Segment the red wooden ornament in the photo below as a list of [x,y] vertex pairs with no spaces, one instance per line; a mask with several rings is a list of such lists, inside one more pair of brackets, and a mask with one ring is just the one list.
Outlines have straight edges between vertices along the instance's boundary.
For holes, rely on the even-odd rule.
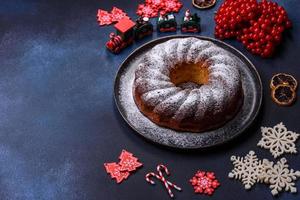
[[131,172],[135,171],[137,168],[142,166],[142,163],[138,162],[138,158],[137,158],[131,153],[123,149],[119,157],[120,161],[119,163],[114,162],[110,163],[104,163],[104,167],[105,167],[107,173],[110,174],[111,178],[115,178],[117,183],[121,183],[121,182],[129,177],[130,173]]
[[125,150],[122,150],[122,152],[119,158],[120,158],[119,166],[120,165],[121,166],[120,169],[122,171],[127,171],[132,172],[130,171],[135,171],[137,168],[142,166],[142,163],[138,162],[138,158],[134,157],[133,154]]
[[106,170],[106,172],[110,174],[111,176],[111,178],[115,178],[117,183],[121,183],[124,179],[127,179],[130,174],[128,173],[130,172],[125,171],[121,171],[120,168],[121,166],[118,164],[114,162],[112,163],[104,163],[104,166]]
[[213,172],[210,172],[198,171],[192,179],[190,179],[190,183],[191,183],[194,189],[195,193],[201,193],[209,195],[212,195],[217,187],[219,187],[220,183],[219,182],[216,178]]
[[110,25],[113,21],[112,15],[106,11],[104,10],[98,9],[97,16],[97,20],[100,26],[106,25]]
[[112,20],[113,22],[117,22],[124,18],[128,19],[130,18],[126,15],[128,14],[126,13],[122,10],[116,7],[113,7],[112,11],[111,9]]

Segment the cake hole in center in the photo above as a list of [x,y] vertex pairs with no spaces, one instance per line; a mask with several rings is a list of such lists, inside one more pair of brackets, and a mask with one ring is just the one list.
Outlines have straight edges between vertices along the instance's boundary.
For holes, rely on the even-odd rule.
[[202,65],[201,63],[197,64],[192,64],[184,63],[174,67],[170,72],[170,78],[172,83],[179,87],[184,88],[182,89],[188,88],[192,89],[201,87],[201,85],[207,84],[209,79],[208,68],[206,65]]

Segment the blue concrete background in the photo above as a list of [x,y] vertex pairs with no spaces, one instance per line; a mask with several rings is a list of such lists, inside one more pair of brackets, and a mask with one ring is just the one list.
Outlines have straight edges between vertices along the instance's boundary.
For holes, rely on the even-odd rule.
[[[232,167],[230,160],[230,155],[244,155],[250,150],[255,150],[259,157],[272,159],[271,153],[255,146],[260,138],[260,126],[273,126],[282,121],[291,131],[300,132],[300,105],[298,101],[293,107],[279,107],[272,102],[268,88],[269,80],[274,73],[281,72],[291,73],[300,80],[299,60],[300,44],[299,15],[300,5],[297,0],[277,0],[285,7],[294,26],[286,35],[283,43],[273,59],[262,59],[247,52],[240,43],[233,41],[226,41],[244,53],[256,66],[262,78],[264,90],[263,106],[255,124],[245,134],[233,141],[220,147],[204,151],[182,152],[168,149],[149,143],[129,128],[116,109],[113,98],[114,77],[120,64],[133,50],[151,39],[169,34],[156,34],[133,45],[116,56],[108,52],[104,46],[110,32],[114,30],[112,26],[99,28],[96,21],[96,12],[98,8],[109,10],[114,6],[124,9],[132,18],[136,17],[135,12],[137,5],[143,1],[124,1],[120,0],[105,1],[99,0],[1,0],[0,7],[0,182],[0,200],[55,200],[62,199],[87,200],[138,199],[169,199],[165,190],[161,185],[151,186],[143,179],[146,173],[154,170],[158,163],[165,163],[171,171],[170,179],[184,188],[182,193],[174,192],[177,199],[226,199],[230,200],[243,199],[273,199],[294,200],[299,199],[299,194],[282,193],[278,198],[273,198],[267,186],[259,183],[249,191],[245,191],[240,182],[228,179],[227,175]],[[144,166],[119,186],[104,172],[103,163],[116,161],[122,148],[132,152],[143,162]],[[188,181],[198,169],[214,171],[222,184],[211,198],[201,195],[195,195]],[[201,16],[202,35],[213,37],[214,24],[213,13],[219,6],[221,1],[211,10],[201,11],[192,8],[191,0],[183,1],[184,7],[178,15],[183,17],[184,9],[189,8]],[[300,155],[285,155],[293,169],[300,169]]]

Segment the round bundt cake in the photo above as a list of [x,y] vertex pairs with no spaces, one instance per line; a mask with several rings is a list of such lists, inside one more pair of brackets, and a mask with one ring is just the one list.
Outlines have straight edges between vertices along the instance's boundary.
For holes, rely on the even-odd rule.
[[158,125],[181,131],[202,132],[211,129],[219,127],[233,118],[239,109],[243,101],[243,94],[240,74],[237,62],[230,53],[211,42],[191,37],[186,38],[171,39],[154,47],[147,53],[139,64],[135,72],[135,77],[133,85],[133,94],[135,102],[142,113],[152,121]]

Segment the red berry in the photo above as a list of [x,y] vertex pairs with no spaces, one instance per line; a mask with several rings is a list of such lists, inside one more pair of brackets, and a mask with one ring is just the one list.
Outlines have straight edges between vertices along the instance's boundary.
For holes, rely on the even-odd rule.
[[272,40],[272,39],[271,35],[266,35],[266,40],[268,41]]
[[285,24],[286,29],[287,28],[291,28],[292,26],[292,24],[290,20],[287,20]]
[[264,32],[262,31],[258,34],[259,38],[264,38],[265,36]]
[[292,23],[288,18],[285,9],[277,4],[268,0],[263,0],[258,3],[257,0],[225,0],[223,4],[220,7],[214,18],[216,23],[215,36],[221,39],[228,38],[235,38],[243,43],[252,53],[267,57],[271,56],[274,51],[276,45],[280,43],[282,39],[282,33],[286,29],[292,27]]
[[252,38],[256,41],[259,40],[259,35],[258,34],[254,34]]

